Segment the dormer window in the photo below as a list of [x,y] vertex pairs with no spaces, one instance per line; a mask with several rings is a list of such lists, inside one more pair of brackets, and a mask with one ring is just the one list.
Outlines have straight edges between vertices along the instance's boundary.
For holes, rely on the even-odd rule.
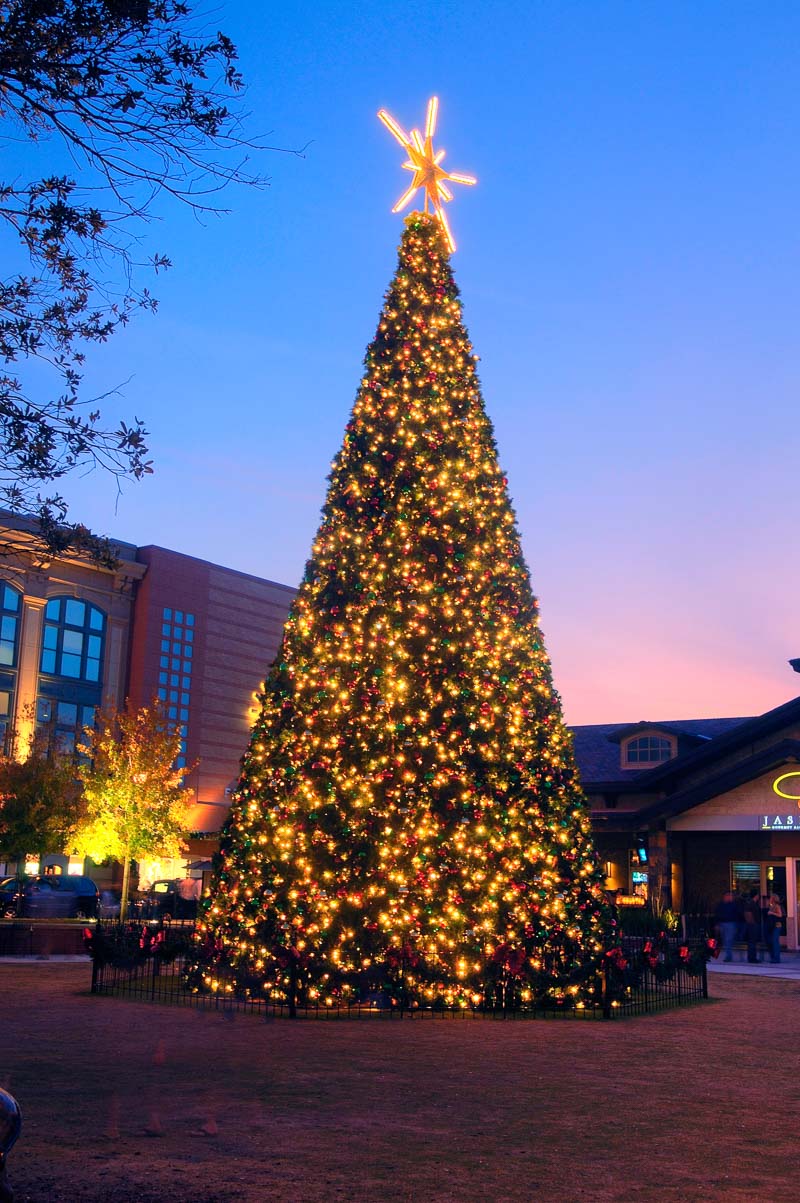
[[674,738],[652,734],[635,736],[622,743],[622,767],[640,768],[652,767],[672,758],[676,751]]

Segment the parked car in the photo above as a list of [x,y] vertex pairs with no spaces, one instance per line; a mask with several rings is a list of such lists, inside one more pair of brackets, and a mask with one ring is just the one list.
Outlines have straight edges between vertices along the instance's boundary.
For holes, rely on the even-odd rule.
[[0,915],[7,917],[54,918],[96,917],[98,913],[99,890],[95,883],[87,877],[66,875],[25,875],[22,879],[11,876],[0,881]]
[[[200,895],[201,882],[199,878],[195,879],[165,879],[156,881],[145,891],[139,895],[139,912],[142,918],[175,919],[190,919],[196,916],[198,899]],[[186,883],[191,883],[188,889]]]

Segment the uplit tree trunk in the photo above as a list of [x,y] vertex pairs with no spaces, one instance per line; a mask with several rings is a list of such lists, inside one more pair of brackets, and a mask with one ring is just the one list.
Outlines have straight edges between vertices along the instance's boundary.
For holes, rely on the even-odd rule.
[[131,857],[127,848],[123,860],[123,877],[120,906],[120,922],[124,922],[127,917],[129,887],[130,883],[130,873]]

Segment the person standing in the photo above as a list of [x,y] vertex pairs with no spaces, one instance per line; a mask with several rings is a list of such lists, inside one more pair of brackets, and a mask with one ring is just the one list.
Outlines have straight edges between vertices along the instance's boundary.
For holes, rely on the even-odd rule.
[[774,893],[769,896],[765,927],[765,937],[770,954],[770,962],[775,963],[780,963],[780,941],[785,915],[778,895]]
[[736,937],[740,916],[739,908],[731,891],[725,891],[716,913],[716,921],[719,928],[723,949],[723,961],[730,963],[733,959],[733,944]]

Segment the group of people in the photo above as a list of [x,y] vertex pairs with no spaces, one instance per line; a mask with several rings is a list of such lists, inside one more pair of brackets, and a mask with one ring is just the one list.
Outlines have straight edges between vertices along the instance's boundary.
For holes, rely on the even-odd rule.
[[760,894],[759,889],[754,889],[745,897],[738,900],[730,890],[723,895],[715,916],[721,939],[724,961],[729,962],[733,960],[733,946],[741,932],[747,946],[747,962],[756,964],[760,959],[759,950],[762,945],[772,964],[780,962],[780,940],[785,927],[786,913],[777,894]]

